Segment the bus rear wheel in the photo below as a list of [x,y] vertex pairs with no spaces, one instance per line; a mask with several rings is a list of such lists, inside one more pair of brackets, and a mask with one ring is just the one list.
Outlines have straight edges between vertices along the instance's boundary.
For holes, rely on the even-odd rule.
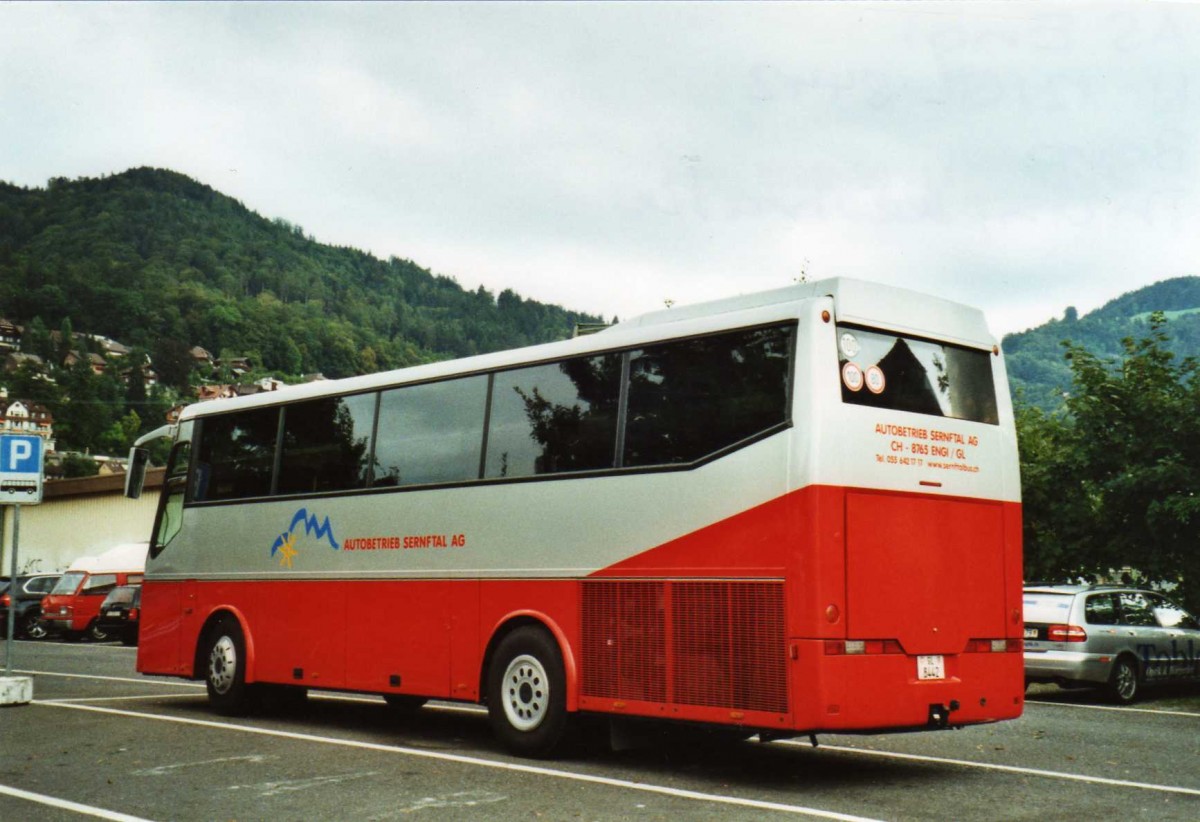
[[489,720],[495,734],[510,751],[519,755],[534,757],[548,757],[563,739],[567,726],[565,675],[561,652],[554,638],[541,627],[525,626],[513,631],[500,642],[490,667],[487,688]]
[[209,700],[218,713],[229,716],[236,716],[246,714],[251,706],[251,690],[245,681],[245,644],[242,630],[236,621],[230,618],[222,618],[213,625],[207,633],[202,659],[204,677]]

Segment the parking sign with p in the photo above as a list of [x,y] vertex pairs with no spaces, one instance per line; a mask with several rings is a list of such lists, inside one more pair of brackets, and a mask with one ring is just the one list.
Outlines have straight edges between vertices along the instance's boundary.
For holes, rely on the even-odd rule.
[[43,441],[40,437],[27,435],[0,435],[0,504],[40,504],[42,497],[42,477],[44,456]]

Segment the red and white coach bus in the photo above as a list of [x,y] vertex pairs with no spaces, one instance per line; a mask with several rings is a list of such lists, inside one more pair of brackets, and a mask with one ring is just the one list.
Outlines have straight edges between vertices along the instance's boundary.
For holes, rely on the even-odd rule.
[[216,709],[238,714],[265,694],[286,699],[312,688],[380,694],[392,705],[413,708],[432,698],[486,703],[495,732],[511,750],[533,756],[550,754],[576,712],[730,725],[768,739],[803,733],[933,729],[1014,718],[1023,710],[1021,515],[1016,439],[1003,359],[980,311],[933,297],[854,280],[833,279],[643,316],[567,341],[190,406],[166,433],[174,438],[146,569],[138,670],[204,680]]

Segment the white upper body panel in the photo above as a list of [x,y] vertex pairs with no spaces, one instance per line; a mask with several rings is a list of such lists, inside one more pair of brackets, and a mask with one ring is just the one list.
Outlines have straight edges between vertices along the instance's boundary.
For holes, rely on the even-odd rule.
[[[1020,502],[1020,491],[1013,417],[1003,359],[980,311],[926,295],[849,279],[833,279],[640,316],[593,335],[549,344],[239,398],[195,404],[184,410],[181,422],[215,413],[435,380],[785,321],[797,324],[791,427],[698,465],[595,473],[577,477],[565,474],[473,482],[447,487],[407,487],[187,506],[183,511],[182,550],[171,546],[152,562],[156,575],[247,577],[565,577],[586,575],[806,487],[825,486],[872,489],[1003,502]],[[996,392],[995,424],[844,403],[837,337],[842,323],[986,352]],[[288,538],[300,553],[283,568],[271,545]],[[339,548],[320,535],[327,527]]]

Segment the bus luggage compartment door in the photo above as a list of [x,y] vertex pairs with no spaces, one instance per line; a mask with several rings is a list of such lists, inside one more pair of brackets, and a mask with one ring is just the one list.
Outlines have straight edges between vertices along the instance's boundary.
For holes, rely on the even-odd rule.
[[999,639],[1005,637],[1005,536],[1002,504],[993,502],[853,491],[846,496],[847,638],[897,640],[908,655],[956,655],[962,653],[970,639]]

